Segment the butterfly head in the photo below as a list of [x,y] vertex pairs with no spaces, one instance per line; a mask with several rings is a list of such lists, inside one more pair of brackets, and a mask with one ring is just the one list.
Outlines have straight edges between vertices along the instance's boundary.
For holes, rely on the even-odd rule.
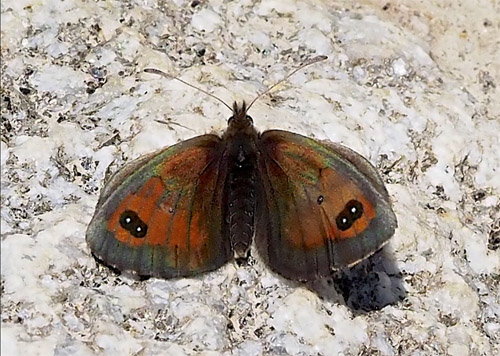
[[247,113],[248,108],[244,100],[241,105],[236,102],[233,103],[233,109],[232,107],[233,114],[228,120],[228,124],[230,127],[241,128],[249,127],[253,126],[253,120]]

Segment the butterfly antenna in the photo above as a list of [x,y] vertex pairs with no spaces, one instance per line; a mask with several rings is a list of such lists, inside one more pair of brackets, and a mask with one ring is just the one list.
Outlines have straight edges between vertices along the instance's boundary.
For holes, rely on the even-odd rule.
[[327,59],[329,57],[322,55],[315,57],[307,61],[291,72],[282,79],[268,88],[264,91],[256,96],[247,107],[247,112],[253,104],[261,97],[267,94],[273,89],[280,84],[287,80],[293,75],[297,72],[308,66]]
[[175,77],[164,72],[158,69],[152,68],[146,68],[145,67],[144,72],[161,75],[167,78],[176,80],[192,88],[202,92],[203,93],[217,100],[227,107],[230,111],[234,111],[232,110],[234,109],[221,99],[207,91],[191,84],[177,77]]

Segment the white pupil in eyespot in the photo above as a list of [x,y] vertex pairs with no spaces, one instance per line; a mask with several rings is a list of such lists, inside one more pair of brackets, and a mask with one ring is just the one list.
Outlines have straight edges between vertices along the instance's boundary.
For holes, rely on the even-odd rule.
[[343,224],[347,223],[347,218],[343,218],[342,221],[342,223],[345,223]]
[[131,218],[129,217],[128,216],[125,220],[125,221],[128,225],[131,221]]
[[353,214],[357,212],[357,211],[356,207],[351,207],[351,213],[353,213]]
[[138,232],[142,231],[142,228],[141,227],[137,227],[136,231]]

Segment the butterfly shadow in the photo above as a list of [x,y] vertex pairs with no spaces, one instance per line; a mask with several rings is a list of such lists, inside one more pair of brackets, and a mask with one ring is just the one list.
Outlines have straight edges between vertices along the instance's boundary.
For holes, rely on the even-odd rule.
[[403,275],[394,261],[392,256],[384,248],[368,258],[354,266],[333,272],[331,276],[303,284],[302,285],[315,293],[324,300],[346,305],[352,311],[354,315],[360,315],[383,309],[388,305],[393,305],[402,301],[406,298],[407,292],[404,284]]

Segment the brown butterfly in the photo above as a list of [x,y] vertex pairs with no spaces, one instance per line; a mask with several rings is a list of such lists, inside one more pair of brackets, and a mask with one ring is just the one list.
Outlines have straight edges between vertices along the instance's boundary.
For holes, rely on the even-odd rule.
[[[103,189],[93,218],[87,230],[86,240],[94,256],[109,266],[140,275],[166,278],[185,277],[217,269],[236,256],[245,256],[254,238],[260,256],[272,270],[284,277],[295,280],[307,280],[330,274],[332,270],[355,264],[380,249],[394,233],[397,224],[388,193],[374,167],[362,156],[342,145],[319,141],[287,131],[273,130],[257,133],[247,112],[251,105],[234,103],[227,130],[221,135],[202,135],[139,158],[120,169]],[[320,61],[322,57],[311,60],[306,65]],[[148,72],[166,74],[149,68]]]

